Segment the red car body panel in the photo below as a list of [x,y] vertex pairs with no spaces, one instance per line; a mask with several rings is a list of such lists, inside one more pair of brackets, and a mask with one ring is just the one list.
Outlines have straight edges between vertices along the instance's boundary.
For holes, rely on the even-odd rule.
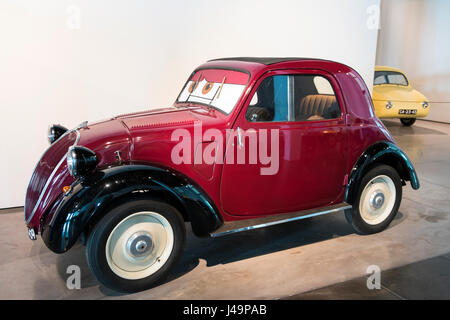
[[[344,201],[346,182],[354,164],[366,148],[378,141],[393,141],[383,124],[375,117],[370,95],[361,77],[351,68],[335,62],[310,59],[299,59],[271,64],[231,60],[211,61],[202,65],[197,69],[231,69],[249,73],[248,85],[232,112],[228,114],[193,103],[175,103],[173,107],[122,115],[106,121],[92,124],[78,130],[80,136],[77,144],[93,150],[98,156],[100,168],[116,163],[119,155],[121,161],[133,161],[150,164],[178,172],[195,182],[212,200],[224,221],[252,218],[329,205]],[[280,129],[280,168],[276,175],[262,176],[257,173],[260,165],[231,165],[216,163],[181,164],[175,165],[171,159],[171,152],[178,141],[172,141],[172,133],[177,129],[187,130],[193,137],[197,125],[201,123],[202,131],[212,128],[219,130],[224,136],[222,148],[226,151],[226,130],[238,127],[244,129],[257,128],[263,124],[246,122],[243,111],[249,103],[249,98],[265,75],[285,73],[315,73],[325,76],[332,84],[342,110],[342,118],[323,121],[264,123],[264,127]],[[56,199],[62,196],[62,187],[71,184],[74,180],[68,173],[65,160],[52,177],[51,172],[56,167],[69,143],[59,140],[49,148],[40,161],[28,189],[25,219],[30,228],[39,228],[41,216],[50,210]],[[197,151],[216,141],[206,140],[193,142],[191,150],[193,158]],[[37,207],[39,191],[47,179],[52,180]],[[71,132],[71,142],[75,138]]]

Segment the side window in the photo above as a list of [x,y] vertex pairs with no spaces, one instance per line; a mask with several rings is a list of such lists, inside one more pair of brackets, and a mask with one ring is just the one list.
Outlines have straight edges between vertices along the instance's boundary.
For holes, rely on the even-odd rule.
[[288,102],[289,95],[288,88],[289,76],[285,75],[269,76],[263,80],[252,98],[246,113],[246,117],[248,121],[257,122],[288,121],[289,119],[289,100]]
[[341,115],[341,111],[332,86],[330,82],[325,77],[317,75],[296,75],[294,78],[294,115],[295,121],[308,121],[332,119],[338,119]]
[[271,122],[294,121],[309,121],[340,118],[341,112],[333,90],[329,81],[324,77],[316,75],[277,75],[265,78],[262,82],[253,96],[246,112],[246,120],[253,122]]

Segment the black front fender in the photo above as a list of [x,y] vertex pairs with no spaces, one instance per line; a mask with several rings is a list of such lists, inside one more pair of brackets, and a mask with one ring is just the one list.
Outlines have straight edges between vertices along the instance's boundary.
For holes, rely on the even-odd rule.
[[357,193],[359,184],[364,175],[371,166],[375,164],[385,164],[390,165],[397,170],[401,178],[406,181],[410,181],[412,188],[416,190],[420,187],[419,181],[415,170],[411,162],[404,152],[395,144],[387,141],[381,141],[369,146],[358,159],[354,165],[350,174],[348,183],[346,189],[346,193],[345,198],[347,203],[353,203]]
[[61,253],[69,250],[90,224],[96,222],[107,212],[110,205],[121,199],[126,199],[130,197],[137,197],[162,198],[174,204],[179,208],[183,208],[192,225],[193,232],[199,236],[205,236],[222,225],[223,221],[212,202],[202,190],[191,182],[187,178],[169,170],[147,165],[127,164],[120,166],[98,171],[87,177],[76,182],[68,194],[59,198],[54,206],[52,212],[45,216],[41,223],[42,237],[47,246],[54,252]]

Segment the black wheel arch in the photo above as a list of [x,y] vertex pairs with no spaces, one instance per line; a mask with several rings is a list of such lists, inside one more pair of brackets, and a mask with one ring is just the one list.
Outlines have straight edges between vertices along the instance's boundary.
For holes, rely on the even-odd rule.
[[76,181],[72,186],[72,190],[66,195],[60,197],[41,221],[41,234],[46,245],[54,252],[61,253],[70,249],[80,236],[84,235],[112,208],[124,202],[134,199],[149,199],[158,200],[169,203],[178,210],[186,221],[190,221],[194,233],[198,236],[206,236],[223,224],[223,220],[213,202],[201,188],[185,176],[171,170],[150,165],[130,163],[95,171],[90,175]]
[[345,201],[350,204],[352,204],[356,195],[360,183],[365,173],[374,167],[380,164],[388,165],[394,168],[398,173],[404,186],[406,181],[410,181],[412,188],[416,190],[420,187],[420,185],[417,174],[411,162],[404,152],[399,147],[393,143],[388,141],[380,141],[368,147],[360,156],[355,163],[350,173],[345,195]]

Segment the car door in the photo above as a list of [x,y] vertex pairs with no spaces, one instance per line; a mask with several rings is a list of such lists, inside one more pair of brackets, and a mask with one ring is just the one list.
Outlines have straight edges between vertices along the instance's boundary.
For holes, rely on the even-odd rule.
[[228,214],[239,216],[256,216],[289,212],[326,206],[339,201],[343,194],[347,162],[347,130],[345,122],[344,109],[336,80],[330,75],[324,72],[315,70],[281,70],[266,74],[258,81],[236,120],[228,139],[220,187],[222,209]]

